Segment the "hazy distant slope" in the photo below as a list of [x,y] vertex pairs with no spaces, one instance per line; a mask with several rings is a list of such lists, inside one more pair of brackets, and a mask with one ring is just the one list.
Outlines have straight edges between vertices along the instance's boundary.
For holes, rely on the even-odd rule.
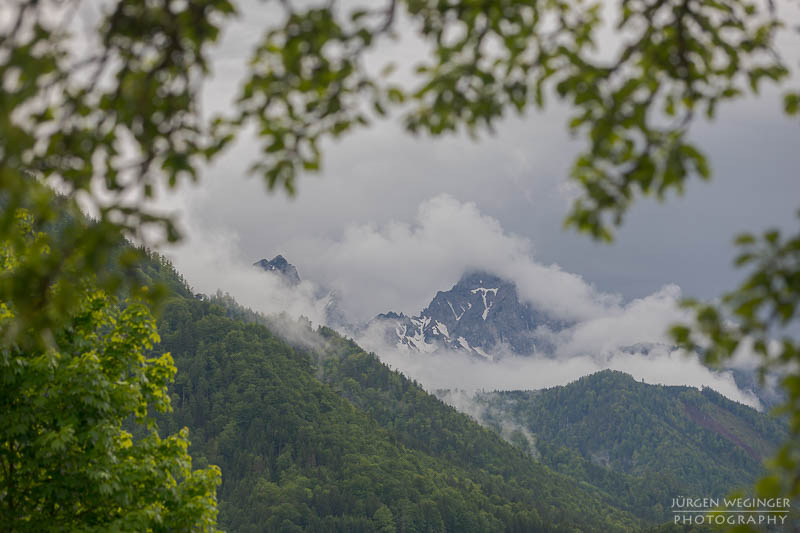
[[762,461],[773,453],[785,436],[785,428],[779,420],[730,400],[709,389],[699,390],[688,387],[668,387],[642,383],[621,372],[604,371],[580,379],[568,385],[539,391],[517,391],[484,393],[476,396],[474,408],[484,423],[499,430],[503,424],[517,424],[535,435],[537,449],[545,463],[560,471],[581,477],[605,487],[623,480],[637,489],[636,499],[641,507],[649,500],[652,506],[667,505],[670,497],[679,494],[723,495],[738,487],[750,487],[762,472]]

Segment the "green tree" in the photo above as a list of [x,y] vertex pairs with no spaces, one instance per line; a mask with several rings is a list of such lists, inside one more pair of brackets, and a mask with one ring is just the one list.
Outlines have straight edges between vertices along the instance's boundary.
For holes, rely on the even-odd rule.
[[[257,131],[264,150],[251,167],[271,186],[293,191],[297,174],[321,168],[321,142],[365,126],[395,108],[411,133],[437,135],[460,131],[476,135],[491,128],[505,114],[543,106],[554,94],[574,109],[568,127],[587,141],[570,174],[585,193],[576,201],[566,223],[599,239],[609,240],[632,202],[643,195],[680,192],[689,177],[711,178],[709,163],[687,135],[698,115],[714,116],[719,105],[757,91],[764,81],[787,81],[790,69],[773,45],[783,24],[772,0],[619,0],[614,27],[623,42],[611,58],[596,53],[597,36],[605,21],[600,0],[386,0],[378,5],[275,1],[284,11],[253,51],[249,71],[228,115],[205,119],[199,111],[198,94],[209,75],[208,50],[236,9],[231,0],[128,0],[107,2],[87,55],[77,54],[67,35],[77,1],[19,0],[1,6],[0,50],[0,206],[0,237],[23,262],[0,280],[0,301],[14,310],[3,343],[42,350],[82,304],[78,281],[88,272],[98,271],[98,285],[109,289],[129,278],[106,266],[119,235],[140,236],[147,227],[159,227],[167,240],[180,238],[171,219],[155,212],[149,202],[159,182],[171,187],[192,179],[248,125]],[[697,304],[697,325],[676,327],[675,337],[687,347],[703,346],[711,362],[727,357],[743,342],[751,342],[768,367],[785,368],[793,433],[779,461],[787,475],[764,485],[793,494],[800,492],[800,379],[797,342],[780,329],[797,322],[800,239],[769,232],[762,240],[743,236],[740,264],[751,266],[751,276],[718,307]],[[365,55],[391,36],[401,14],[433,51],[419,61],[414,80],[404,85],[392,80],[390,64],[377,75],[366,67]],[[97,222],[87,225],[78,217],[65,223],[40,246],[49,253],[25,253],[29,244],[12,231],[16,209],[24,206],[32,212],[35,231],[55,222],[63,210],[54,208],[48,183],[57,183],[65,204],[74,207],[79,199],[96,212]],[[792,116],[800,111],[800,92],[786,91],[781,106]],[[129,267],[135,258],[125,255],[112,259]]]
[[[85,282],[76,290],[81,296],[66,327],[52,331],[48,347],[38,350],[6,344],[0,350],[0,512],[3,531],[213,531],[216,518],[215,490],[221,475],[216,467],[192,471],[186,428],[178,434],[161,439],[151,415],[152,410],[164,412],[171,408],[166,388],[176,372],[170,355],[149,356],[158,339],[154,319],[144,303],[132,300],[120,302]],[[25,261],[12,253],[7,245],[0,247],[0,275],[12,274]],[[5,336],[14,325],[14,307],[0,302],[0,335]],[[43,238],[24,231],[35,254]],[[134,422],[141,435],[136,438],[122,427]],[[23,215],[18,219],[23,227],[29,226],[30,218]]]
[[376,531],[380,533],[395,533],[396,529],[393,515],[390,509],[384,504],[379,507],[375,512],[373,516]]

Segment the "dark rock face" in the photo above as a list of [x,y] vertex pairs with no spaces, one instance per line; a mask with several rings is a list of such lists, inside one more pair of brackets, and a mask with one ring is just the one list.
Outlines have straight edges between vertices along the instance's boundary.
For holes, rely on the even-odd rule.
[[274,272],[280,275],[289,285],[294,286],[300,284],[300,278],[297,269],[281,255],[277,255],[273,260],[262,259],[253,265],[269,272]]
[[419,316],[410,317],[392,312],[378,315],[374,320],[387,325],[387,340],[414,351],[432,352],[439,348],[465,351],[477,356],[491,358],[493,353],[501,350],[526,355],[533,354],[544,347],[537,345],[536,329],[542,326],[557,331],[566,325],[556,321],[529,305],[520,301],[514,283],[485,272],[472,272],[463,276],[459,282],[446,292],[439,291]]

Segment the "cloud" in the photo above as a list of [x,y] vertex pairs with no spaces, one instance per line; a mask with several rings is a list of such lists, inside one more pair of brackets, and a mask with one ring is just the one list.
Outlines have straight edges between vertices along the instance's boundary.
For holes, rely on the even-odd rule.
[[[768,87],[759,98],[747,98],[723,108],[716,123],[696,123],[691,133],[708,156],[716,178],[711,184],[688,183],[686,198],[670,201],[667,208],[650,201],[636,203],[613,247],[595,246],[588,239],[560,230],[568,204],[578,193],[565,176],[582,142],[566,135],[567,107],[554,100],[545,111],[498,122],[496,135],[475,143],[458,136],[435,140],[408,137],[396,121],[383,121],[338,143],[327,143],[322,176],[303,176],[298,182],[298,196],[290,201],[281,193],[266,196],[260,179],[243,180],[249,164],[260,150],[247,131],[236,146],[203,172],[203,189],[182,191],[188,242],[175,256],[177,265],[195,287],[207,293],[220,288],[256,310],[309,316],[316,323],[323,321],[326,302],[310,279],[339,293],[343,310],[357,321],[391,309],[416,315],[438,290],[448,289],[468,267],[491,270],[516,282],[522,297],[552,314],[573,320],[575,325],[553,336],[554,358],[537,360],[507,357],[497,365],[465,359],[461,353],[419,358],[385,347],[378,355],[431,388],[442,386],[470,388],[533,388],[564,383],[603,368],[617,368],[650,382],[711,386],[732,399],[745,399],[728,374],[705,370],[695,356],[685,358],[663,346],[665,328],[683,316],[675,304],[681,293],[676,283],[693,296],[714,298],[741,280],[731,266],[731,236],[741,230],[757,231],[768,226],[793,227],[799,183],[795,176],[800,154],[793,141],[796,124],[782,116],[777,93]],[[204,88],[203,107],[209,114],[229,110],[252,47],[275,17],[260,1],[241,1],[243,15],[226,31],[214,57],[215,78]],[[250,269],[252,261],[282,253],[297,266],[305,283],[293,291]],[[376,64],[389,57],[422,58],[424,53],[404,39],[377,53]],[[799,50],[785,34],[781,46],[794,65]],[[752,368],[755,359],[742,356],[741,366]],[[787,20],[798,20],[795,10]]]
[[460,201],[442,194],[422,203],[412,224],[396,221],[383,225],[358,225],[349,227],[339,239],[307,241],[304,245],[316,250],[324,269],[319,273],[342,294],[344,308],[366,320],[380,310],[398,310],[416,315],[439,289],[449,288],[465,270],[477,269],[490,271],[515,282],[521,298],[548,314],[572,320],[573,324],[560,332],[536,331],[555,347],[550,357],[501,355],[496,362],[475,360],[460,353],[415,354],[387,344],[381,328],[373,327],[359,332],[357,341],[377,353],[382,360],[424,384],[430,390],[442,388],[479,389],[532,389],[568,383],[581,376],[609,368],[623,371],[649,383],[698,387],[707,386],[736,401],[760,408],[759,399],[737,387],[730,372],[711,371],[696,357],[670,348],[667,330],[670,324],[690,318],[678,305],[682,290],[672,283],[649,295],[624,303],[619,295],[601,292],[578,275],[564,271],[557,265],[541,264],[534,259],[533,246],[527,239],[505,232],[498,220],[482,214],[474,203]]
[[414,314],[424,307],[437,290],[449,288],[466,270],[486,270],[515,281],[522,297],[558,318],[579,319],[603,316],[611,309],[618,309],[621,298],[617,295],[599,292],[578,275],[566,272],[556,265],[541,264],[532,259],[532,246],[529,240],[504,231],[498,220],[482,214],[475,203],[459,201],[449,195],[439,195],[421,203],[413,223],[392,221],[382,225],[366,224],[348,226],[340,238],[299,240],[290,245],[290,254],[316,259],[309,269],[314,277],[335,288],[342,297],[343,308],[351,316],[364,321],[381,312],[392,310]]
[[714,371],[704,366],[696,355],[659,346],[649,350],[632,352],[616,351],[601,358],[585,355],[562,358],[545,358],[533,356],[505,356],[499,362],[467,357],[460,352],[438,352],[434,354],[413,353],[388,346],[380,340],[361,337],[356,341],[375,351],[384,363],[422,384],[427,390],[456,389],[469,391],[486,390],[532,390],[567,384],[583,376],[609,369],[625,372],[637,379],[652,384],[691,386],[696,388],[709,387],[730,399],[758,409],[762,407],[760,401],[752,392],[739,389],[730,371]]
[[551,340],[557,347],[557,354],[560,358],[591,354],[596,357],[605,357],[613,355],[617,350],[637,345],[666,344],[671,342],[667,335],[667,328],[676,322],[690,320],[690,315],[678,305],[681,295],[680,288],[675,285],[667,285],[654,294],[634,300],[622,306],[607,306],[605,314],[580,322],[555,336]]
[[285,314],[292,318],[307,317],[315,326],[326,322],[326,308],[330,302],[330,296],[312,281],[304,280],[297,286],[290,286],[278,275],[260,270],[252,266],[253,261],[242,258],[234,235],[220,231],[203,234],[194,233],[182,246],[168,250],[165,255],[173,262],[188,281],[195,291],[212,294],[219,290],[233,296],[240,304],[267,315]]
[[[747,98],[722,107],[715,123],[698,122],[690,132],[708,157],[716,178],[710,183],[688,182],[686,197],[661,204],[648,200],[636,202],[613,247],[597,246],[584,237],[562,230],[561,224],[577,189],[565,177],[584,140],[568,136],[569,107],[555,98],[548,100],[548,109],[498,121],[496,134],[475,143],[462,134],[436,139],[406,135],[399,119],[376,121],[370,128],[333,142],[324,141],[323,172],[298,178],[298,197],[288,200],[282,192],[266,196],[263,179],[244,179],[246,168],[261,152],[250,131],[244,132],[236,145],[202,173],[203,191],[194,197],[191,207],[209,228],[224,228],[237,234],[248,260],[283,252],[314,280],[326,266],[314,246],[300,247],[302,239],[339,240],[345,227],[372,228],[380,234],[396,220],[414,226],[419,203],[443,193],[457,194],[465,203],[473,202],[510,232],[536,243],[539,261],[556,262],[566,271],[577,272],[612,293],[621,293],[627,299],[649,295],[667,282],[677,282],[688,294],[704,298],[716,297],[741,279],[731,267],[731,237],[738,231],[777,226],[793,228],[800,183],[795,177],[800,155],[796,147],[796,123],[783,117],[778,94],[765,87],[759,98]],[[212,54],[215,78],[203,88],[203,112],[229,112],[254,43],[278,21],[269,3],[253,0],[238,1],[242,14],[224,31],[222,41]],[[417,286],[404,291],[384,289],[379,278],[395,271],[364,272],[366,287],[376,291],[382,304],[371,305],[369,299],[353,300],[349,309],[364,316],[391,308],[414,311],[430,296],[424,290],[444,288],[432,282],[452,283],[455,269],[430,262],[417,272]],[[397,58],[403,66],[425,60],[427,49],[412,38],[401,16],[398,41],[385,40],[370,56],[375,65]],[[781,46],[793,66],[799,51],[789,31]],[[797,20],[797,10],[786,8],[785,21]],[[604,34],[602,43],[619,38]],[[601,54],[615,49],[601,46]],[[564,311],[578,308],[569,303]],[[426,276],[439,276],[427,283]]]

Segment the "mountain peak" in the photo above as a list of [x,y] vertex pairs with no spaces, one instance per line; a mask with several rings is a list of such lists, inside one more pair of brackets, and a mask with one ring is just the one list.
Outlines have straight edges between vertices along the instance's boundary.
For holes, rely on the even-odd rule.
[[287,261],[281,254],[275,256],[272,260],[262,259],[254,263],[253,266],[258,267],[267,272],[274,272],[280,275],[289,285],[294,286],[300,284],[300,278],[296,267]]
[[431,352],[441,348],[468,352],[473,355],[488,358],[500,350],[525,355],[531,354],[544,346],[537,346],[535,330],[542,326],[557,330],[563,326],[529,304],[520,300],[515,283],[485,271],[467,271],[449,291],[438,291],[430,303],[418,316],[409,317],[391,312],[376,316],[376,320],[387,322],[387,339],[413,351]]

